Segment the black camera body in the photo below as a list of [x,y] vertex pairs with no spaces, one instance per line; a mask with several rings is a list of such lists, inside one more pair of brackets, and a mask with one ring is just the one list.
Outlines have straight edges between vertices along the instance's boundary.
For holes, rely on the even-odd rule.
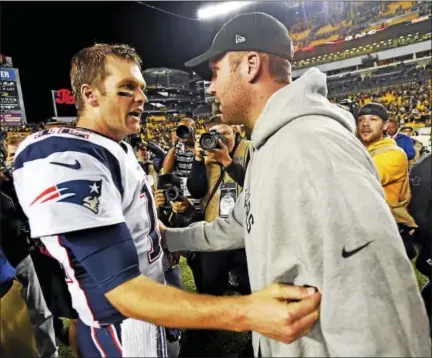
[[210,132],[206,133],[203,134],[200,138],[199,143],[202,149],[208,151],[220,148],[219,141],[220,140],[225,144],[227,144],[227,141],[223,134],[220,133],[215,130],[211,130]]
[[183,192],[181,186],[181,181],[179,177],[173,174],[163,174],[158,177],[158,182],[157,189],[162,191],[163,189],[167,204],[172,201],[180,201],[184,199]]

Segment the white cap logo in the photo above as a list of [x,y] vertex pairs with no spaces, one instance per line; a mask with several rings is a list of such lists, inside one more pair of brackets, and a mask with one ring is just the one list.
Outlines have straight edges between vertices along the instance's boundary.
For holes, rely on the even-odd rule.
[[238,43],[246,42],[245,41],[245,37],[238,35],[236,35],[235,40],[236,45]]

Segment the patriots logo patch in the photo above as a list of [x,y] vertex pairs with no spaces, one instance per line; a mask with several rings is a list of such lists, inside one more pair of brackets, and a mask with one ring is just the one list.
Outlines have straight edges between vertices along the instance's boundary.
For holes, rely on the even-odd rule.
[[83,206],[97,215],[99,211],[99,197],[101,196],[102,180],[97,181],[83,180],[70,180],[72,181],[63,182],[50,187],[46,189],[37,196],[30,205],[31,206],[35,204],[41,204],[52,200],[56,200],[56,202],[65,202]]

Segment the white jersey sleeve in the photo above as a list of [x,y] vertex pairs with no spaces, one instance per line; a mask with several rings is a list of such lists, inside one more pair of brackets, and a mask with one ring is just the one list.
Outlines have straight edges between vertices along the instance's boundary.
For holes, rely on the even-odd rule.
[[91,228],[117,224],[125,221],[122,210],[121,193],[123,189],[118,171],[119,166],[117,160],[107,149],[83,138],[55,136],[49,136],[45,138],[28,138],[20,146],[15,158],[14,185],[21,205],[29,220],[32,238],[59,234]]

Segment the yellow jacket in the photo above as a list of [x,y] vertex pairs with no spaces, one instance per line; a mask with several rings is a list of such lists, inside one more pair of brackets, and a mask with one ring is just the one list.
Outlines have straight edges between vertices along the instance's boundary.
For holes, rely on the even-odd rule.
[[406,154],[402,149],[398,147],[394,139],[388,138],[383,139],[369,146],[367,149],[372,157],[378,172],[382,186],[385,192],[386,200],[392,211],[397,223],[404,223],[411,227],[416,227],[416,224],[407,211],[407,206],[410,202],[411,196],[408,171],[408,162]]

